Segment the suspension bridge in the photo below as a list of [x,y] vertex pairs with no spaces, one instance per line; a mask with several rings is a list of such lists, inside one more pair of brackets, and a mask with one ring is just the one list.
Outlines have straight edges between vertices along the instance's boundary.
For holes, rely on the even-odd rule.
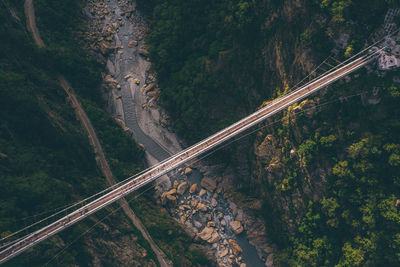
[[[5,262],[37,244],[111,204],[128,194],[164,175],[191,160],[218,146],[275,114],[293,104],[307,97],[343,77],[357,70],[366,65],[380,53],[384,48],[370,50],[371,46],[343,62],[339,62],[335,67],[330,64],[325,64],[331,68],[327,71],[300,86],[295,86],[294,90],[286,95],[276,99],[267,105],[250,115],[209,137],[193,145],[147,169],[134,176],[127,179],[109,188],[90,197],[72,205],[54,214],[59,215],[55,221],[31,233],[4,244],[0,246],[0,264]],[[75,210],[64,216],[60,217],[61,212],[71,209],[75,207]],[[308,77],[312,75],[316,76],[314,70]],[[43,221],[42,220],[34,224],[35,225]]]

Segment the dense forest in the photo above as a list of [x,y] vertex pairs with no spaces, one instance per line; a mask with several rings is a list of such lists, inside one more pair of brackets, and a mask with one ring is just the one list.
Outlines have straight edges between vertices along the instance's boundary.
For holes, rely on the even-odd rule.
[[[224,163],[239,164],[242,157],[248,157],[248,174],[237,178],[236,185],[243,194],[265,200],[259,215],[265,219],[269,238],[278,246],[275,263],[282,266],[400,266],[400,172],[399,113],[400,85],[393,80],[400,75],[399,71],[379,73],[362,70],[345,82],[341,81],[311,101],[321,104],[311,117],[302,111],[303,105],[295,105],[275,118],[281,121],[251,137],[246,147],[234,147]],[[264,102],[285,93],[310,70],[306,65],[316,65],[329,54],[340,34],[348,32],[350,39],[335,57],[339,60],[346,59],[364,46],[373,32],[379,29],[388,8],[399,7],[398,1],[350,0],[300,0],[296,1],[258,0],[182,1],[138,0],[138,8],[149,16],[151,26],[147,39],[153,68],[158,74],[162,103],[172,115],[178,134],[191,144],[253,111]],[[143,168],[143,153],[126,133],[105,112],[100,90],[102,65],[82,48],[75,33],[84,29],[82,10],[84,1],[36,0],[35,4],[38,27],[47,47],[38,50],[26,28],[22,1],[0,1],[0,182],[0,232],[2,237],[37,220],[45,210],[52,210],[97,192],[107,186],[96,166],[95,157],[86,135],[56,77],[60,72],[69,80],[93,123],[116,178],[121,180]],[[105,242],[128,243],[138,265],[157,265],[155,256],[141,235],[119,211],[83,238],[75,239],[94,224],[117,209],[116,204],[8,262],[7,266],[43,266],[68,244],[74,243],[50,265],[91,266],[96,254],[105,265],[123,264]],[[157,243],[177,266],[206,265],[207,261],[201,252],[191,248],[191,240],[177,223],[145,195],[137,198],[131,195],[128,199]],[[279,152],[279,160],[273,159],[264,162],[247,152],[271,135],[277,141],[272,148]],[[308,181],[314,181],[314,174],[322,169],[325,173],[326,183],[313,185],[318,198],[310,197],[301,186]],[[282,200],[291,199],[298,191],[305,205],[303,212],[290,202],[288,211],[275,204]],[[367,97],[380,99],[377,105],[368,104]],[[299,60],[301,53],[307,53],[307,60]],[[338,101],[342,95],[350,96],[343,101]],[[378,87],[377,95],[371,92]]]
[[[335,85],[326,93],[312,100],[324,105],[312,119],[302,113],[294,115],[293,110],[302,110],[302,106],[292,107],[280,116],[283,122],[260,132],[261,137],[271,133],[277,141],[276,149],[281,157],[262,166],[275,174],[270,183],[265,170],[255,173],[257,159],[250,155],[250,168],[254,168],[247,176],[237,178],[240,191],[253,197],[263,197],[265,201],[264,209],[259,214],[265,218],[269,236],[280,248],[275,263],[285,266],[399,266],[400,262],[400,193],[399,106],[400,85],[393,82],[399,71],[375,74],[364,70],[350,77],[351,81]],[[361,49],[382,24],[388,8],[400,7],[397,1],[348,0],[334,1],[309,0],[299,1],[229,1],[181,1],[148,1],[138,0],[138,6],[151,17],[152,25],[147,40],[154,69],[158,72],[163,104],[172,114],[179,134],[189,142],[193,142],[212,133],[254,110],[263,102],[285,93],[311,69],[303,69],[307,62],[299,62],[300,55],[307,52],[314,66],[328,56],[342,33],[350,35],[346,47],[338,49],[337,60],[344,60]],[[327,173],[325,182],[314,186],[321,197],[315,200],[302,191],[301,185],[320,169]],[[274,207],[275,200],[284,200],[300,190],[306,205],[301,216],[289,203],[289,211]],[[373,88],[378,88],[379,104],[371,106],[360,99],[360,92],[366,91],[362,97],[371,97]],[[242,150],[227,157],[233,166],[247,156],[248,152]],[[287,229],[289,220],[295,223],[294,229]],[[351,96],[343,102],[337,100],[344,95]],[[252,142],[263,142],[254,138]]]
[[[101,73],[104,67],[80,45],[76,32],[86,28],[82,11],[84,1],[69,1],[37,0],[35,5],[38,28],[46,45],[44,49],[37,48],[27,30],[23,9],[24,1],[1,1],[0,6],[0,35],[2,41],[0,45],[0,180],[2,184],[0,191],[0,232],[3,237],[48,215],[65,205],[70,204],[103,190],[107,185],[96,165],[95,154],[66,94],[59,84],[57,78],[60,73],[66,77],[77,94],[97,133],[113,172],[118,180],[126,178],[144,168],[143,152],[126,132],[106,113],[101,91],[102,83]],[[128,259],[131,265],[157,266],[158,262],[150,246],[125,215],[118,210],[119,206],[115,204],[48,240],[8,262],[6,266],[61,266],[92,266],[95,260],[107,266],[119,264],[126,265]],[[207,260],[199,250],[191,248],[192,241],[178,224],[165,212],[160,212],[160,207],[155,206],[149,196],[145,194],[141,197],[129,196],[129,203],[137,210],[154,239],[177,266],[189,266],[193,264],[206,264]],[[129,250],[132,260],[119,254]],[[157,220],[161,225],[153,223]]]
[[[275,88],[266,88],[265,66],[263,50],[273,36],[285,35],[282,31],[290,30],[290,34],[297,35],[295,40],[288,39],[284,45],[292,46],[301,41],[305,48],[310,47],[319,56],[327,56],[332,45],[336,33],[344,29],[355,32],[347,51],[359,49],[368,35],[377,25],[376,18],[382,15],[387,5],[384,1],[319,1],[311,0],[301,1],[302,11],[288,23],[287,18],[278,17],[277,13],[284,5],[285,1],[268,0],[236,1],[227,0],[221,1],[178,1],[150,1],[138,0],[138,6],[153,18],[153,24],[147,39],[153,67],[157,71],[162,89],[163,104],[175,118],[177,131],[189,142],[193,142],[229,124],[253,110],[263,101],[273,96]],[[329,18],[319,22],[315,20],[317,14]],[[345,23],[350,19],[357,19],[355,24]],[[370,12],[370,6],[374,6],[374,12]],[[364,31],[366,26],[370,31]]]

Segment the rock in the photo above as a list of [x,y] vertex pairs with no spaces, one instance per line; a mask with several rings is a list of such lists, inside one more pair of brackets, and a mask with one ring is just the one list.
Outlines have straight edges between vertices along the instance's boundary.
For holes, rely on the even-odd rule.
[[188,187],[188,182],[186,181],[178,185],[177,189],[177,193],[181,195],[183,195],[184,194]]
[[222,239],[221,238],[221,237],[218,232],[214,230],[214,231],[211,236],[211,238],[207,240],[208,243],[212,244]]
[[208,227],[216,227],[216,223],[213,221],[209,221],[207,224]]
[[122,96],[120,95],[116,95],[115,98],[116,100],[121,99]]
[[141,48],[141,50],[140,48],[138,52],[141,56],[148,57],[149,55],[149,53],[147,49]]
[[214,207],[216,207],[218,204],[217,200],[214,198],[212,198],[211,205]]
[[223,220],[221,220],[221,224],[222,226],[226,226],[226,222],[223,218]]
[[118,84],[118,81],[114,79],[109,75],[106,75],[105,79],[104,79],[106,83],[113,84]]
[[181,222],[184,223],[185,223],[186,219],[186,216],[184,215],[180,217]]
[[137,86],[138,85],[140,84],[140,79],[136,78],[135,77],[134,82]]
[[184,209],[190,210],[192,208],[188,205],[182,205],[181,207]]
[[225,257],[228,253],[229,252],[228,248],[226,248],[220,252],[219,256],[221,257]]
[[138,42],[134,40],[128,42],[128,47],[133,48],[131,47],[136,47],[138,44]]
[[268,267],[273,267],[274,265],[274,254],[270,253],[272,254],[269,254],[265,263],[265,266]]
[[166,199],[168,204],[172,206],[175,206],[177,203],[177,198],[175,196],[171,195],[166,195]]
[[106,56],[110,53],[116,48],[112,46],[108,43],[104,41],[103,41],[99,44],[99,48],[101,52],[104,56]]
[[232,209],[232,213],[235,217],[238,213],[238,211],[237,207],[235,207]]
[[221,194],[223,190],[224,189],[220,186],[219,186],[216,191],[218,194]]
[[186,168],[185,169],[184,174],[187,175],[191,174],[192,173],[192,169],[188,167]]
[[191,194],[192,194],[198,191],[198,187],[197,184],[194,184],[190,187],[189,192]]
[[152,83],[148,85],[143,88],[144,93],[145,92],[149,92],[153,90],[156,86],[156,84],[154,83]]
[[128,79],[133,77],[132,74],[128,74],[124,76],[124,79],[127,80],[128,80]]
[[242,253],[243,250],[242,249],[239,245],[236,240],[230,239],[229,242],[229,244],[233,252],[236,256],[241,253]]
[[176,192],[178,191],[174,188],[170,190],[165,194],[172,195],[178,193]]
[[200,197],[206,194],[206,190],[202,189],[201,188],[199,195]]
[[207,207],[206,205],[200,202],[197,204],[197,205],[196,209],[199,210],[204,211],[202,212],[206,212],[208,208]]
[[211,178],[206,177],[201,180],[201,186],[207,189],[208,191],[213,192],[216,188],[216,181],[211,179]]
[[[316,112],[317,111],[316,106],[316,102],[314,100],[306,99],[300,103],[300,105],[302,109],[303,110],[306,117],[311,118]],[[346,77],[348,77],[347,75]]]
[[242,263],[241,262],[240,267],[246,267],[248,266],[244,263]]
[[202,226],[203,225],[199,222],[195,220],[194,219],[193,223],[196,228],[201,228]]
[[294,158],[296,155],[296,149],[294,148],[290,150],[290,158]]
[[243,228],[240,221],[234,221],[230,222],[230,227],[235,234],[237,235],[243,232]]
[[213,233],[215,229],[211,227],[206,227],[199,233],[198,234],[198,235],[201,239],[205,241],[209,240],[212,236]]
[[200,200],[193,200],[191,204],[192,207],[196,207],[198,205],[199,201]]

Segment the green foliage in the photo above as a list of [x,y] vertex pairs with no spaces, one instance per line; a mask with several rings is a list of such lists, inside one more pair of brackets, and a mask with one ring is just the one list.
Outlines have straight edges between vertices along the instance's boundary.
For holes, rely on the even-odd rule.
[[[36,13],[40,32],[49,46],[49,49],[37,49],[25,27],[23,9],[23,1],[18,1],[18,7],[7,1],[0,2],[0,34],[2,41],[0,45],[0,180],[2,184],[0,188],[0,232],[3,237],[50,214],[42,213],[87,197],[105,188],[106,184],[97,169],[95,157],[86,134],[83,130],[63,90],[56,79],[58,72],[65,71],[72,83],[76,85],[86,107],[107,154],[110,154],[113,161],[111,165],[118,177],[136,172],[141,166],[142,153],[129,136],[118,127],[110,116],[100,110],[98,104],[100,95],[98,89],[100,73],[100,65],[82,49],[73,37],[73,29],[78,28],[80,5],[81,1],[35,1]],[[89,220],[83,222],[60,234],[54,239],[44,242],[6,264],[8,266],[42,266],[59,252],[59,242],[67,244],[86,231],[93,222]],[[88,250],[85,238],[81,238],[57,259],[52,262],[49,266],[69,265],[90,266],[94,260]],[[21,20],[15,19],[11,12],[15,13]],[[121,221],[112,223],[119,228]],[[3,8],[5,2],[7,8]]]
[[[342,32],[351,32],[351,38],[346,57],[357,51],[371,33],[380,25],[389,5],[387,1],[363,0],[315,0],[305,1],[305,6],[293,8],[291,20],[283,16],[282,5],[293,7],[289,1],[182,1],[139,0],[137,5],[145,8],[153,20],[153,25],[147,41],[154,69],[158,72],[163,104],[173,115],[178,133],[192,143],[253,110],[252,106],[279,93],[268,88],[282,87],[282,76],[292,81],[290,75],[269,73],[287,71],[298,54],[292,54],[299,42],[317,55],[329,52],[335,38]],[[325,101],[333,100],[343,94],[354,94],[378,84],[385,87],[381,105],[365,107],[358,102],[352,101],[347,104],[324,107],[326,111],[316,115],[312,120],[301,118],[295,121],[300,127],[306,125],[310,133],[321,131],[320,135],[303,136],[297,152],[308,171],[314,171],[314,165],[327,171],[327,193],[322,203],[311,203],[301,223],[290,238],[282,211],[266,204],[263,216],[267,221],[268,234],[283,248],[285,256],[280,258],[291,266],[319,266],[348,265],[395,266],[399,262],[398,226],[393,218],[393,199],[388,206],[380,203],[400,190],[398,151],[391,148],[385,149],[385,145],[398,143],[398,89],[382,79],[377,82],[373,77],[362,74],[363,79],[338,87],[335,93],[324,96]],[[310,174],[293,165],[293,160],[284,154],[282,178],[275,185],[263,184],[265,190],[271,194],[277,191],[278,197],[289,196],[293,190],[301,190],[299,181],[308,180]],[[287,138],[293,141],[289,123],[276,131],[280,138]],[[270,58],[263,54],[271,47],[279,51]],[[275,67],[275,58],[279,52],[284,66]],[[252,98],[251,93],[260,94],[260,99]],[[313,184],[318,192],[323,189]],[[381,215],[385,206],[386,217]]]
[[300,145],[298,151],[297,151],[299,155],[302,159],[305,164],[309,163],[312,161],[314,153],[316,153],[318,148],[316,142],[310,139],[308,139]]
[[400,96],[400,90],[397,86],[393,85],[389,86],[391,87],[386,88],[386,89],[390,95],[391,96],[395,98],[399,98]]
[[326,148],[328,148],[332,147],[337,139],[337,137],[336,136],[331,134],[332,135],[326,136],[322,136],[319,141],[322,146]]
[[[161,89],[161,98],[164,106],[170,111],[176,122],[176,128],[179,134],[191,143],[207,135],[238,119],[235,106],[242,103],[248,93],[244,88],[245,83],[235,85],[235,77],[232,77],[232,71],[238,72],[245,65],[252,69],[256,68],[250,64],[255,55],[253,51],[245,51],[238,54],[234,44],[247,42],[255,38],[259,28],[257,18],[254,14],[259,1],[235,1],[229,0],[219,1],[186,1],[180,0],[167,2],[154,0],[150,2],[141,0],[137,5],[152,13],[154,24],[147,38],[152,65],[159,75],[159,82]],[[223,115],[219,110],[224,110]]]

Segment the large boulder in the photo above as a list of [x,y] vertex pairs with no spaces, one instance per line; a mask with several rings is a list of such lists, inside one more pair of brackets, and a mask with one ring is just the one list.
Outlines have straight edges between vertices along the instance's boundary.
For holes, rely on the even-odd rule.
[[134,40],[128,42],[128,47],[133,48],[131,47],[136,47],[138,44],[138,42]]
[[124,76],[124,79],[127,80],[133,77],[132,74],[128,74]]
[[164,192],[161,196],[161,201],[163,205],[167,204],[167,203],[171,206],[175,206],[177,203],[177,198],[173,195],[177,193],[177,190],[174,188],[168,191],[169,192]]
[[207,189],[208,191],[213,192],[216,188],[216,181],[210,178],[206,177],[201,180],[201,186]]
[[176,190],[178,194],[183,195],[187,189],[188,187],[188,182],[186,181],[178,185],[177,190]]
[[110,53],[115,50],[115,47],[111,46],[111,45],[104,41],[102,41],[101,43],[100,41],[99,48],[100,50],[103,55],[106,56]]
[[141,56],[148,57],[149,55],[149,53],[147,49],[141,48],[142,49],[138,49],[140,50],[138,51]]
[[190,187],[189,192],[190,193],[192,194],[198,191],[198,187],[197,184],[194,184]]
[[206,190],[202,189],[201,189],[199,193],[200,198],[201,197],[206,194]]
[[177,193],[177,190],[174,188],[170,190],[165,194],[172,195],[173,195]]
[[221,237],[217,231],[216,232],[214,228],[214,231],[211,236],[207,241],[208,243],[212,244],[222,239],[221,238]]
[[225,248],[225,249],[221,251],[219,255],[221,258],[226,256],[229,252],[228,248]]
[[229,242],[229,244],[233,252],[236,256],[240,254],[240,252],[241,254],[243,250],[242,249],[239,245],[236,240],[230,239]]
[[188,175],[192,173],[192,169],[188,167],[186,169],[185,167],[184,174],[187,175]]
[[270,254],[269,254],[265,263],[265,266],[268,267],[273,267],[274,265],[274,254],[272,253]]
[[203,240],[206,241],[210,239],[211,238],[214,231],[214,228],[210,227],[205,227],[199,234],[198,232],[198,236]]
[[238,235],[239,234],[243,232],[243,227],[240,221],[231,221],[230,223],[230,227],[234,233]]

